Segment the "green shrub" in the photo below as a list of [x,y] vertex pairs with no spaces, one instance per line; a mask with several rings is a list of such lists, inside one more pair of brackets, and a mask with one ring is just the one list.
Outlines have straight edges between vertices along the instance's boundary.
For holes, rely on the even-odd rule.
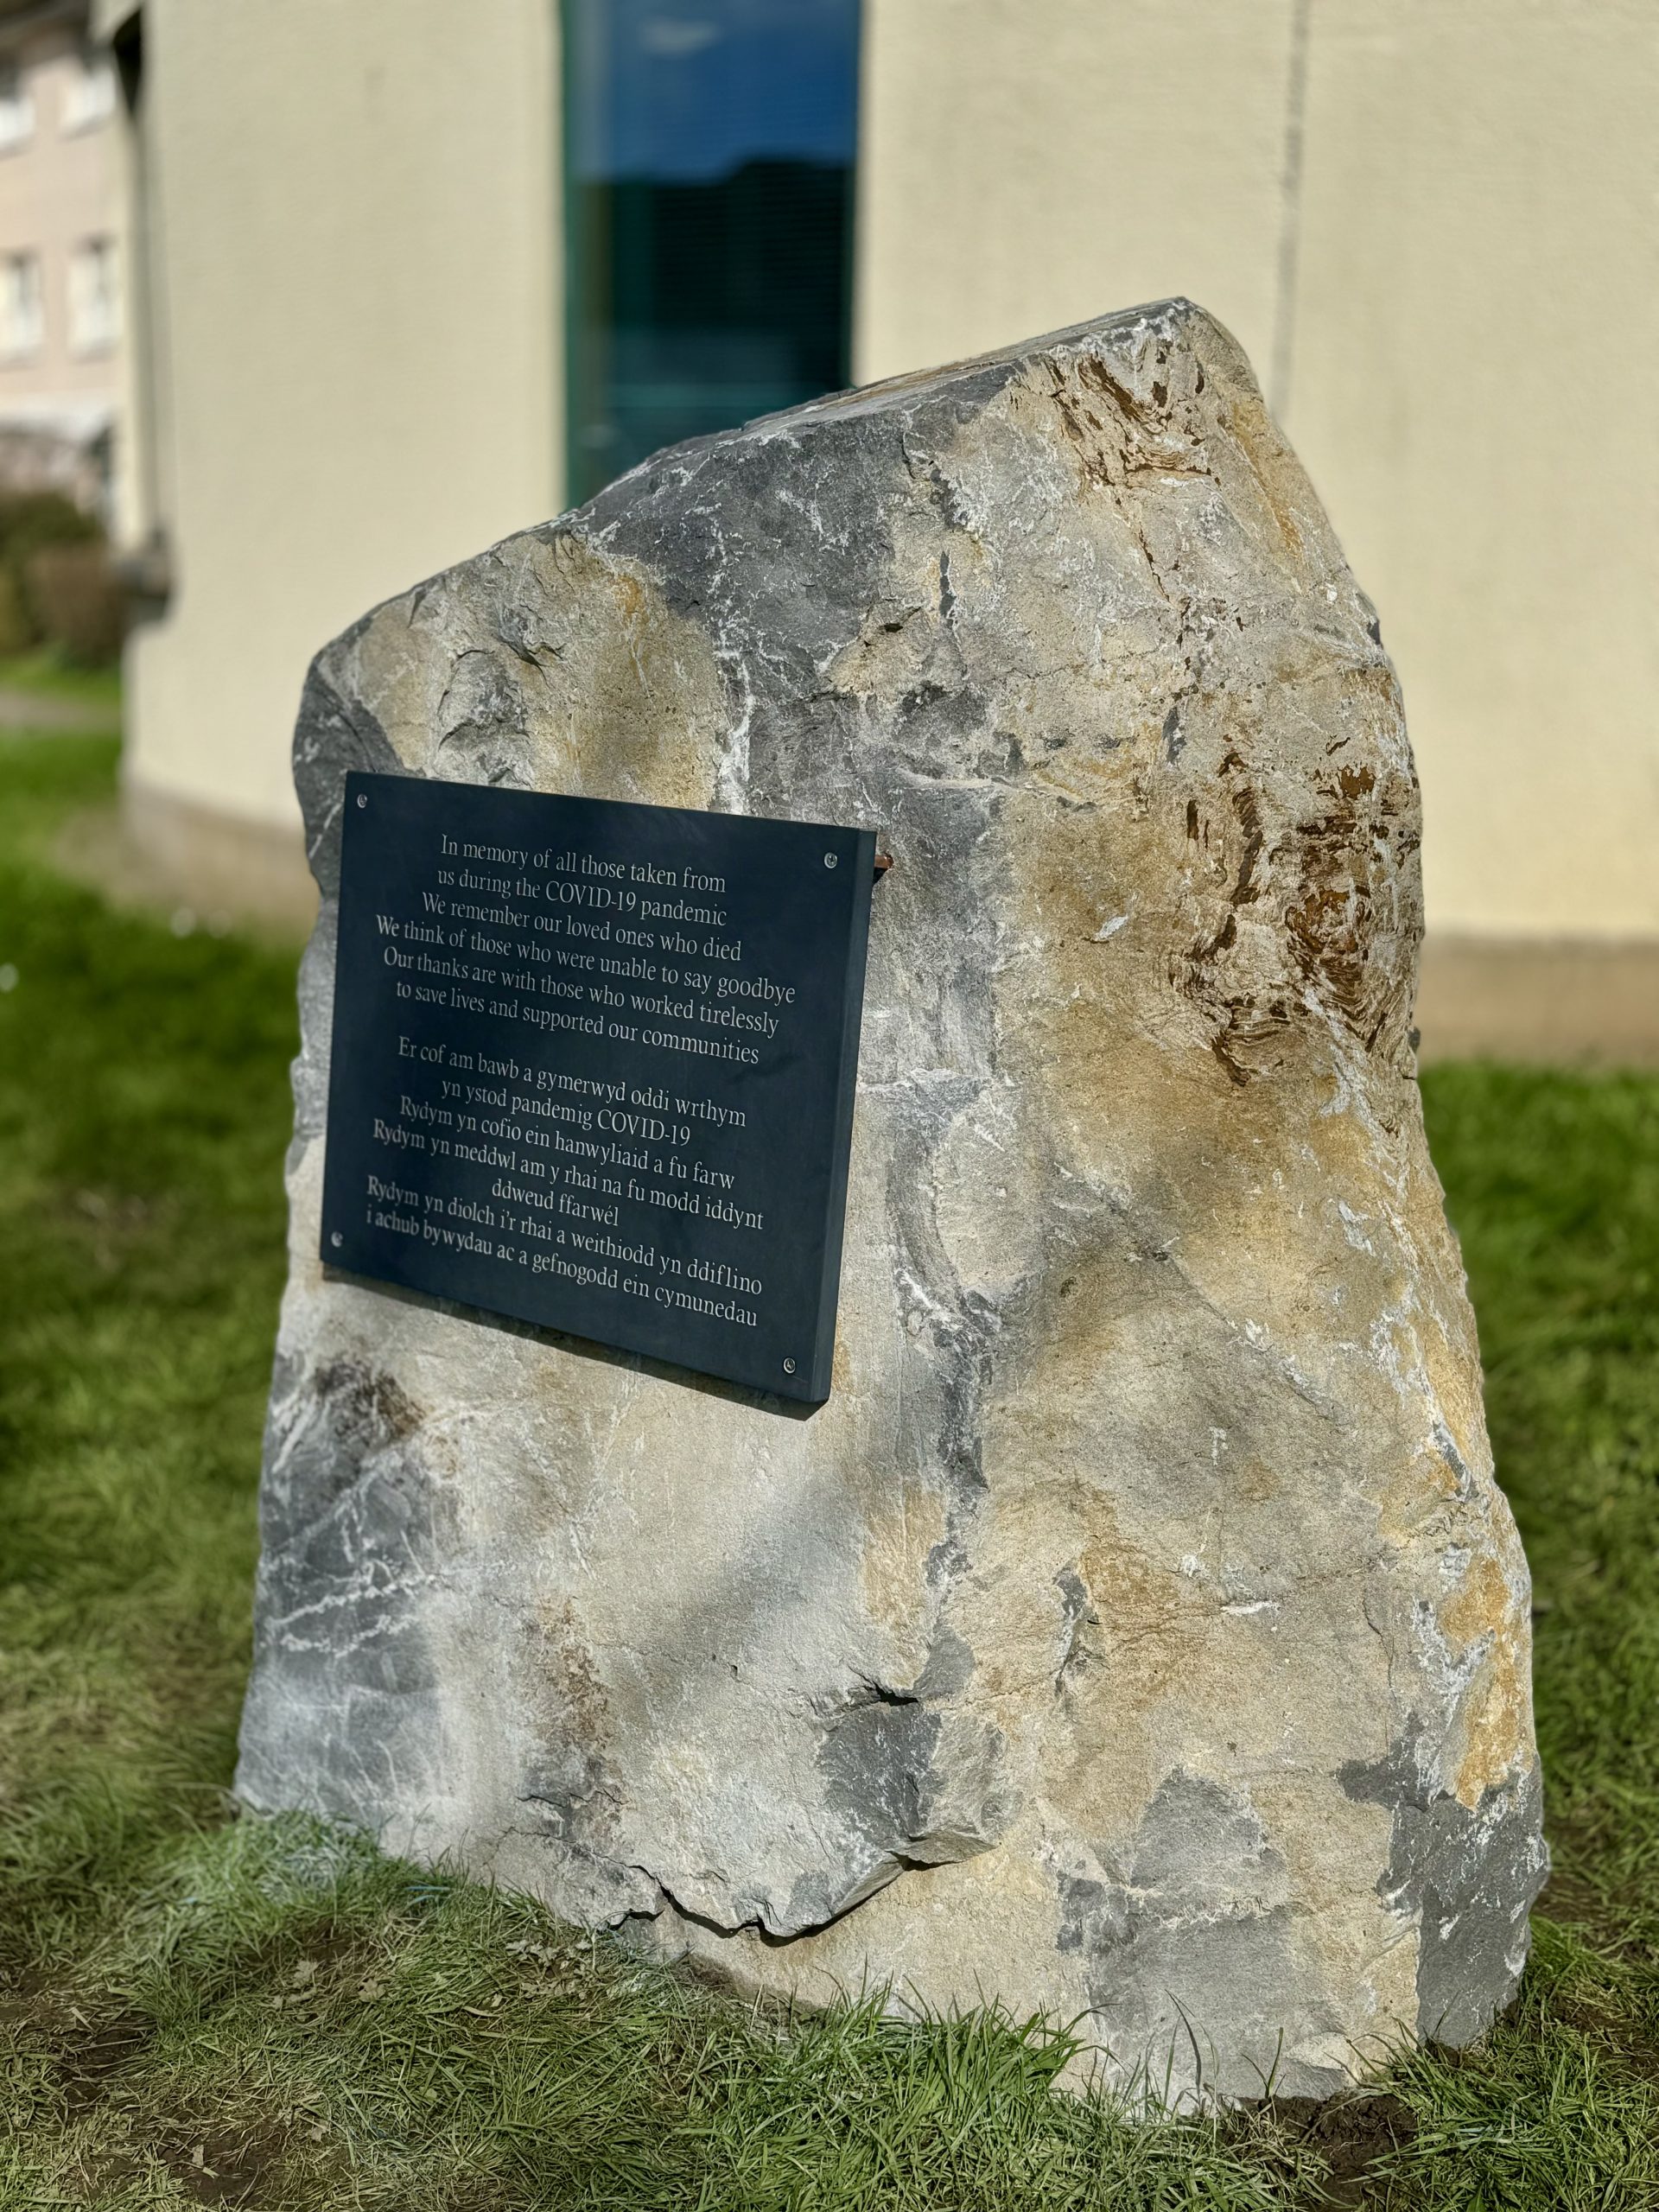
[[[72,658],[89,662],[110,659],[118,649],[123,622],[119,588],[109,566],[101,524],[61,493],[47,492],[0,495],[0,652],[19,652],[42,643],[56,644]],[[63,557],[73,550],[79,557],[73,562]]]
[[0,564],[0,657],[11,658],[24,652],[38,641],[18,577],[8,568]]
[[32,555],[28,566],[29,594],[46,641],[59,647],[68,661],[85,667],[105,665],[118,657],[125,629],[126,598],[103,543],[89,542],[48,546]]

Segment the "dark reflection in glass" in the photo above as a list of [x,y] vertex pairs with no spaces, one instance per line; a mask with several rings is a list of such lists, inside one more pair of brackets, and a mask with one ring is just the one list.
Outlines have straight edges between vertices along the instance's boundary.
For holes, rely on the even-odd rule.
[[787,406],[847,384],[853,173],[856,120],[858,0],[563,0],[569,480],[571,499],[581,500],[658,448]]

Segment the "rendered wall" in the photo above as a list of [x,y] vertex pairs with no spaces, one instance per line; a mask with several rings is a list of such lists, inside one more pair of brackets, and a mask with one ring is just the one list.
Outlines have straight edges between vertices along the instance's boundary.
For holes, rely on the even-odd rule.
[[1291,431],[1383,617],[1385,636],[1401,671],[1427,798],[1425,861],[1431,923],[1442,928],[1518,934],[1659,935],[1659,416],[1652,390],[1659,330],[1659,16],[1647,0],[1319,0],[1313,10]]
[[[1244,342],[1381,612],[1402,680],[1426,793],[1428,912],[1434,931],[1507,938],[1659,938],[1659,626],[1650,618],[1659,545],[1659,413],[1645,402],[1659,320],[1659,25],[1643,0],[866,0],[855,366],[861,379],[928,365],[1138,300],[1184,291],[1216,311]],[[301,672],[312,649],[372,602],[560,505],[561,372],[556,16],[549,0],[148,0],[144,35],[151,400],[149,478],[175,563],[171,604],[130,645],[129,776],[149,792],[292,830],[286,749]]]
[[857,372],[870,378],[996,345],[1139,299],[1185,292],[1216,312],[1243,342],[1378,608],[1402,680],[1425,792],[1427,909],[1433,931],[1508,937],[1659,937],[1659,624],[1652,618],[1659,548],[1659,411],[1651,405],[1651,363],[1659,353],[1659,24],[1648,0],[867,0]]
[[559,506],[558,144],[554,25],[543,0],[149,0],[143,10],[143,131],[152,458],[149,504],[167,536],[174,580],[165,613],[136,629],[129,644],[127,776],[143,792],[297,830],[288,752],[304,669],[315,649],[372,603]]

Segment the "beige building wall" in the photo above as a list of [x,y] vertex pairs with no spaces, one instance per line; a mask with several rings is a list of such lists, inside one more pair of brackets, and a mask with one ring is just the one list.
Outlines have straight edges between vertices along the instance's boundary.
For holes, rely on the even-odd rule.
[[1426,797],[1426,886],[1433,931],[1512,939],[1659,938],[1659,412],[1651,397],[1659,316],[1659,9],[1644,0],[866,0],[857,373],[869,378],[982,348],[1141,299],[1184,292],[1212,308],[1243,342],[1377,607],[1401,674]]
[[150,449],[130,491],[133,540],[158,527],[171,586],[162,613],[137,625],[128,641],[126,773],[130,820],[145,842],[182,861],[224,816],[298,849],[288,752],[302,677],[314,651],[374,602],[558,507],[562,415],[558,320],[558,99],[551,10],[543,0],[145,0],[137,150],[145,236],[140,403]]
[[[1425,789],[1430,925],[1441,941],[1659,943],[1659,415],[1648,400],[1659,302],[1659,16],[1649,0],[866,0],[855,363],[861,379],[918,366],[1173,291],[1204,301],[1244,342],[1375,600],[1402,675]],[[172,595],[129,645],[130,813],[154,845],[224,818],[292,841],[288,734],[309,652],[374,601],[558,507],[562,492],[556,8],[545,0],[146,0],[140,143],[147,251],[132,290],[149,331],[134,365],[146,435],[128,490],[129,536],[162,527]],[[99,0],[107,29],[132,16],[130,0]]]
[[1402,679],[1426,791],[1425,868],[1432,924],[1446,929],[1529,936],[1659,936],[1659,7],[1643,0],[1318,0],[1312,19],[1291,431],[1379,608]]
[[[106,249],[118,264],[117,172],[111,83],[105,61],[87,67],[75,10],[45,10],[0,29],[0,428],[38,429],[80,441],[110,429],[118,387],[118,321],[94,318],[75,263],[90,250]],[[41,309],[38,343],[19,345],[9,313],[10,287],[5,265],[15,257],[31,257],[39,272]]]
[[1274,349],[1294,0],[864,0],[854,373],[862,382],[983,350],[1140,302],[1183,293],[1211,308],[1241,340],[1264,378]]

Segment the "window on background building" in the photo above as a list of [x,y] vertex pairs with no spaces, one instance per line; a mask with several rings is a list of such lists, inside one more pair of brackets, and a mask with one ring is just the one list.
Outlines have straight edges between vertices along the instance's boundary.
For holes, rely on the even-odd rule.
[[34,251],[6,255],[0,261],[0,357],[15,359],[36,353],[42,343],[44,333],[43,294],[40,258]]
[[856,125],[858,0],[563,0],[569,495],[580,500],[659,447],[800,402],[848,382],[853,174]]
[[34,125],[33,99],[19,69],[14,65],[0,65],[0,151],[21,145],[31,137]]
[[67,133],[93,128],[109,120],[115,109],[115,79],[112,67],[105,56],[86,50],[77,56],[64,94],[60,111],[60,129]]
[[107,237],[85,240],[71,255],[68,270],[68,307],[70,345],[74,353],[86,354],[106,351],[113,346],[118,336],[118,313],[114,245]]

